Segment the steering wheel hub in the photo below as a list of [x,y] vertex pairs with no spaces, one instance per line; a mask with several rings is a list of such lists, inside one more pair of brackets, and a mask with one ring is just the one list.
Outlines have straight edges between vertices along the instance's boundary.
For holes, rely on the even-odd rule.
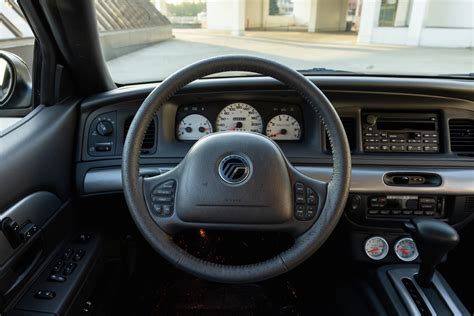
[[241,154],[232,154],[223,158],[220,162],[218,168],[219,174],[222,180],[227,183],[236,185],[244,182],[251,176],[253,167],[251,161]]

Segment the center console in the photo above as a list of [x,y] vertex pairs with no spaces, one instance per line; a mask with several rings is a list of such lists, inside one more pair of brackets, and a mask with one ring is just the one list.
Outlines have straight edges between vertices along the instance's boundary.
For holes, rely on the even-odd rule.
[[456,231],[449,225],[439,220],[423,218],[417,218],[403,224],[405,229],[416,243],[421,263],[420,265],[390,265],[379,268],[377,272],[378,285],[387,297],[386,304],[390,314],[399,315],[419,315],[423,316],[442,315],[469,315],[468,311],[442,276],[436,269],[437,265],[445,260],[447,253],[459,243],[459,237]]

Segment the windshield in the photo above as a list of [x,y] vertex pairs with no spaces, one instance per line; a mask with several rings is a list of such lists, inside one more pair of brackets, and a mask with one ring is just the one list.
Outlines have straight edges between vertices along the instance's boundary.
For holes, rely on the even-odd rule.
[[[359,74],[414,75],[431,76],[456,76],[471,77],[474,72],[474,0],[229,0],[96,0],[97,23],[103,53],[108,67],[114,81],[121,84],[160,81],[182,67],[204,58],[229,54],[245,54],[264,57],[277,61],[307,74],[334,75],[352,72]],[[251,75],[247,73],[233,73],[230,75]],[[225,73],[217,75],[230,76]]]

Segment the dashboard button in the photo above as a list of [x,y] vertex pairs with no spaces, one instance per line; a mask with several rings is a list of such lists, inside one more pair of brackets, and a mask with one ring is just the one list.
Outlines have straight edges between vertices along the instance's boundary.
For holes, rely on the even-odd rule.
[[56,293],[52,291],[46,290],[38,290],[34,295],[35,298],[39,299],[43,299],[47,300],[52,299],[56,296]]

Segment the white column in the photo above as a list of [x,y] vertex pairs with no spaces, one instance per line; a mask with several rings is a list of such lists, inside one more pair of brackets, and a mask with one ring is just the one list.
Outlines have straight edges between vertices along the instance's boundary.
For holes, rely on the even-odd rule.
[[234,13],[232,17],[231,24],[231,34],[237,36],[239,36],[244,35],[245,29],[245,0],[233,0],[233,8],[232,10]]
[[309,16],[308,28],[308,32],[316,32],[317,14],[318,7],[317,9],[318,0],[310,0],[308,3],[308,9],[310,13]]
[[413,45],[418,46],[420,42],[421,34],[424,26],[424,22],[427,10],[429,4],[429,0],[413,0],[412,8],[411,11],[411,15],[409,19],[409,24],[408,29],[407,40],[406,45]]
[[378,23],[379,17],[380,12],[381,0],[364,0],[362,4],[362,10],[360,19],[360,23],[358,35],[358,42],[363,43],[370,43],[372,40],[372,35],[374,28],[378,27]]
[[245,28],[245,0],[207,0],[207,29],[229,31],[234,35],[243,35]]

